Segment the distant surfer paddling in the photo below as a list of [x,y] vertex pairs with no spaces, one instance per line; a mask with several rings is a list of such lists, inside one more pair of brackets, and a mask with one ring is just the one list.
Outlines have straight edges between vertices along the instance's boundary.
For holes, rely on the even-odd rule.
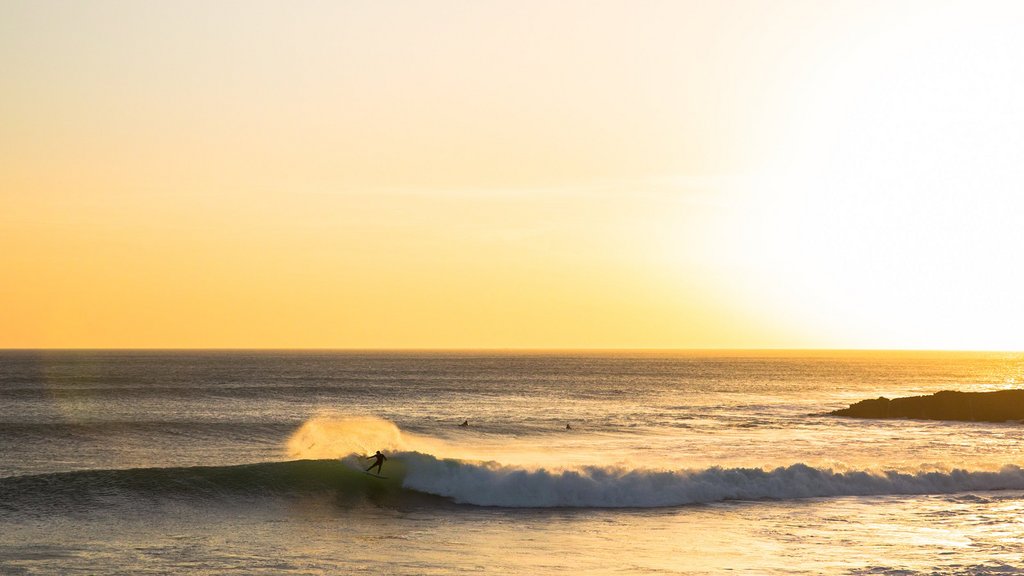
[[369,459],[373,459],[376,461],[366,469],[366,472],[370,472],[375,466],[377,469],[377,475],[381,474],[383,462],[387,460],[386,456],[384,456],[379,450],[373,455],[366,458]]

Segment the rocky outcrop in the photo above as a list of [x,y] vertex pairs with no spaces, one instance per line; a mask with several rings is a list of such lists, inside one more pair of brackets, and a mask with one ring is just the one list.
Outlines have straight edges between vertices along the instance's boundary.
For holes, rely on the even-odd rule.
[[973,421],[1000,422],[1010,420],[1024,420],[1024,390],[1003,390],[991,392],[969,392],[943,391],[930,395],[890,399],[883,397],[858,402],[845,409],[833,411],[829,415],[876,419],[897,418],[937,420]]

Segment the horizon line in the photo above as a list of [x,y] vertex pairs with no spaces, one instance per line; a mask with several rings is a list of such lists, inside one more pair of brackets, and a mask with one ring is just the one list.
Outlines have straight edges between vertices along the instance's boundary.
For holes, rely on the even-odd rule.
[[540,353],[563,352],[585,353],[648,352],[652,353],[693,352],[720,353],[724,352],[779,353],[793,352],[836,353],[1024,353],[1024,350],[991,349],[892,348],[762,347],[549,347],[323,347],[0,347],[0,352],[17,351],[97,351],[140,351],[191,352],[213,351],[232,352],[350,352],[373,353],[471,353],[475,352],[508,353]]

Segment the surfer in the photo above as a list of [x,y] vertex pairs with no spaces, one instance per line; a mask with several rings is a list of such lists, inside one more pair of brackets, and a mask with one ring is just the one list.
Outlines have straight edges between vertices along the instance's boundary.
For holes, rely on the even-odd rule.
[[468,427],[468,420],[464,420],[465,421],[457,426],[461,427]]
[[566,425],[566,430],[572,430],[572,428],[570,424],[568,422]]
[[370,467],[366,469],[366,473],[376,467],[378,471],[377,473],[381,475],[382,464],[387,459],[379,450],[373,455],[366,458],[369,459],[375,459],[375,461]]

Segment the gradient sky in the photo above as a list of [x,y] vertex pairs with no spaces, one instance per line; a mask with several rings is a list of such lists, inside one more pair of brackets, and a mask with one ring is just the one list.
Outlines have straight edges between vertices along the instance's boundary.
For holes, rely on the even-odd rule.
[[0,8],[0,347],[679,348],[869,348],[1024,349],[1024,39],[1024,4],[1017,2],[670,1],[192,2],[6,0]]

